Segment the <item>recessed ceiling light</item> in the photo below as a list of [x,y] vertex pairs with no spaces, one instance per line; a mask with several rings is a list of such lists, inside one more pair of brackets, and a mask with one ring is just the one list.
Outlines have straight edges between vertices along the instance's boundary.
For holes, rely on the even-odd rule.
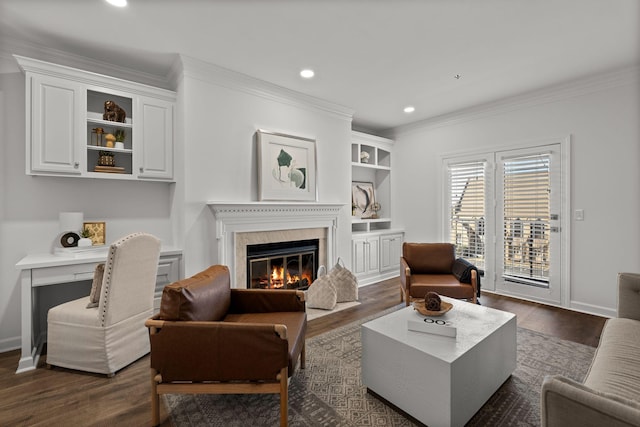
[[304,69],[300,72],[300,76],[306,79],[310,79],[314,77],[315,73],[313,70],[309,69]]
[[123,7],[127,6],[127,0],[106,0],[108,3],[114,6],[119,7]]
[[414,112],[415,111],[415,107],[411,106],[406,106],[408,107],[405,107],[403,111],[404,111],[404,112],[409,114]]

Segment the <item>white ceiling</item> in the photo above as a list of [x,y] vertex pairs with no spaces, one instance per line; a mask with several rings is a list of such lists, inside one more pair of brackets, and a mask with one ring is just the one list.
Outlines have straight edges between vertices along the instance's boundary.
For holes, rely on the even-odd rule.
[[[354,109],[354,127],[376,131],[395,127],[585,76],[640,64],[640,2],[636,0],[377,0],[237,0],[217,1],[195,0],[130,0],[126,8],[118,9],[101,0],[0,0],[0,37],[27,42],[162,76],[166,76],[177,54],[183,54],[281,86]],[[307,82],[297,74],[304,67],[314,68],[317,77]],[[405,105],[414,105],[416,110],[411,116],[402,112]]]

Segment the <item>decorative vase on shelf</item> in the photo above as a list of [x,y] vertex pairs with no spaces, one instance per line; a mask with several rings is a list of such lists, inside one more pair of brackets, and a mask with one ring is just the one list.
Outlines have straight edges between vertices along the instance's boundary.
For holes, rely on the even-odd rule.
[[92,234],[88,229],[83,229],[81,232],[81,237],[78,241],[78,247],[89,247],[93,245],[93,242],[91,238]]
[[91,239],[89,238],[80,238],[78,241],[78,247],[88,247],[92,246],[93,243]]
[[360,153],[360,157],[361,163],[368,163],[369,159],[369,153],[365,152],[367,151],[363,151]]

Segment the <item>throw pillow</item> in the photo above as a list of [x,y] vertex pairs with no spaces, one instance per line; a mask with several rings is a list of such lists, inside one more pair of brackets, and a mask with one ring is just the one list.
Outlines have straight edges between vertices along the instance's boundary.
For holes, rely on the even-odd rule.
[[331,310],[335,307],[337,299],[337,291],[330,277],[326,273],[326,268],[322,265],[319,269],[317,278],[310,286],[306,293],[305,299],[307,307]]
[[101,263],[96,266],[94,271],[94,275],[90,294],[89,298],[89,302],[86,308],[93,308],[98,306],[101,292],[102,284],[104,273],[105,263]]

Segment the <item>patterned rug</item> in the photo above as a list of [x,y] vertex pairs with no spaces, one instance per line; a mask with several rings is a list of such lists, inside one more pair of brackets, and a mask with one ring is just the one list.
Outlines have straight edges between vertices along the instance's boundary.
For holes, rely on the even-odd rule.
[[[289,425],[294,427],[301,426],[333,426],[348,427],[371,426],[414,426],[420,424],[369,393],[361,383],[360,374],[361,348],[359,325],[378,316],[373,316],[307,340],[307,366],[305,370],[298,369],[291,379],[289,389]],[[470,421],[467,426],[539,426],[539,392],[544,375],[561,374],[577,380],[583,380],[596,349],[591,347],[559,339],[518,327],[517,336],[517,368],[513,374]],[[239,426],[276,426],[279,422],[279,397],[275,395],[163,395],[164,401],[176,426],[218,426],[222,427]]]

